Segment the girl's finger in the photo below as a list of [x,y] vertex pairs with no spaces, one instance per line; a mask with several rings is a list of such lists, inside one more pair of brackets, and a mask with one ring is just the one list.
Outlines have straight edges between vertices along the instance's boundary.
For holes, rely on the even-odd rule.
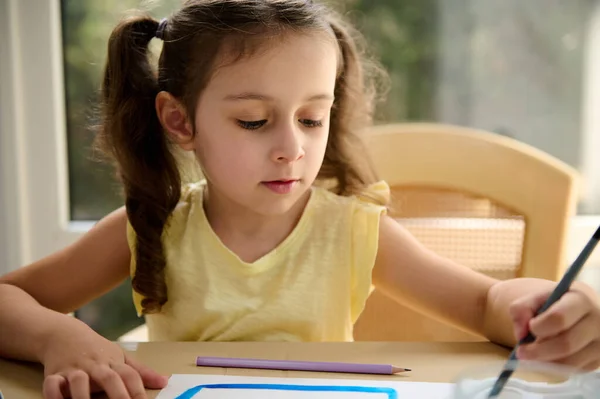
[[585,347],[598,338],[597,333],[596,322],[592,316],[588,315],[578,322],[576,325],[569,329],[549,338],[538,338],[535,342],[521,346],[518,351],[518,357],[525,359],[533,359],[543,361],[552,361],[570,356],[580,351]]
[[151,389],[161,389],[165,387],[168,382],[168,377],[161,375],[152,369],[140,362],[126,355],[125,358],[125,363],[134,369],[140,376],[145,387]]
[[540,308],[549,296],[550,292],[544,292],[546,291],[526,296],[515,301],[509,306],[509,313],[514,325],[516,339],[519,340],[525,337],[529,331],[529,322],[534,317],[536,310]]
[[600,367],[600,358],[599,360],[595,360],[584,365],[582,369],[583,370],[587,372],[592,372],[598,370]]
[[62,392],[66,389],[67,381],[62,375],[55,374],[49,376],[44,379],[43,388],[43,395],[44,399],[66,399]]
[[118,373],[125,385],[132,399],[146,399],[147,397],[143,382],[141,377],[139,373],[133,368],[126,364],[117,364],[110,367]]
[[600,359],[600,341],[597,340],[592,342],[580,351],[570,356],[558,360],[557,363],[559,363],[575,367],[583,370],[592,371],[590,367],[596,366],[597,369],[598,359]]
[[574,326],[568,330],[546,339],[539,339],[532,343],[521,346],[518,350],[517,356],[522,359],[533,359],[541,361],[554,361],[571,356],[580,352],[591,343],[598,340],[597,323],[591,314],[582,319]]
[[128,391],[124,383],[119,374],[107,365],[99,365],[92,370],[90,376],[106,393],[109,399],[113,399],[130,398]]
[[90,383],[88,374],[82,370],[76,370],[68,374],[66,378],[68,382],[70,394],[72,399],[90,399]]
[[530,321],[529,328],[533,335],[542,340],[555,336],[571,328],[591,312],[592,308],[590,302],[585,295],[577,291],[569,291],[558,301],[552,305],[544,312]]

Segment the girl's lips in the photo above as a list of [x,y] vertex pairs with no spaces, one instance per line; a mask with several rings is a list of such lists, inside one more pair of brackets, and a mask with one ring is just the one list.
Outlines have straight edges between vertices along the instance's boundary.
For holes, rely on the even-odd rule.
[[272,181],[262,182],[263,185],[272,191],[278,194],[286,194],[290,193],[298,181],[299,180],[276,180]]

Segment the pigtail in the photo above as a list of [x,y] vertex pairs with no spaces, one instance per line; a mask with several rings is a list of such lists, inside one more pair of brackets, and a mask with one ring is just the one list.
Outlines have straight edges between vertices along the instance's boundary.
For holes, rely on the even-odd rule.
[[167,299],[167,290],[164,275],[166,261],[161,237],[169,216],[180,199],[181,191],[181,179],[176,162],[155,110],[155,98],[159,91],[156,74],[150,64],[148,47],[159,26],[158,22],[147,16],[135,16],[123,21],[113,30],[108,43],[108,52],[101,92],[101,123],[97,141],[101,150],[115,161],[119,177],[123,184],[128,219],[136,234],[135,256],[136,270],[132,280],[133,288],[145,298],[141,303],[145,314],[159,311]]

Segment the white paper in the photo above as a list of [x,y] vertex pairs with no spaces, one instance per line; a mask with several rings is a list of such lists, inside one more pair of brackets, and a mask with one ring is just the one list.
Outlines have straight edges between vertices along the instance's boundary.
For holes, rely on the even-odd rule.
[[[395,399],[412,398],[445,399],[451,398],[453,384],[443,383],[407,382],[364,380],[308,379],[300,378],[251,377],[235,376],[181,374],[172,375],[167,386],[158,394],[157,399],[209,399],[213,398],[226,399],[323,399]],[[215,384],[237,385],[250,384],[252,388],[235,387],[231,388],[202,388],[193,395],[181,396],[187,391],[195,387]],[[264,385],[269,385],[273,389],[265,389]],[[351,392],[352,389],[358,390],[363,392]]]
[[[411,399],[466,399],[486,399],[496,378],[461,382],[461,387],[470,391],[469,395],[465,393],[459,398],[454,398],[454,384],[381,380],[365,380],[253,377],[226,375],[176,374],[170,377],[168,385],[158,394],[157,399],[259,399]],[[553,384],[526,382],[515,378],[510,380],[501,395],[501,399],[586,399],[599,398],[597,393],[600,389],[600,376],[593,373],[586,377],[586,383],[573,381],[562,384]],[[584,393],[577,393],[585,385]]]

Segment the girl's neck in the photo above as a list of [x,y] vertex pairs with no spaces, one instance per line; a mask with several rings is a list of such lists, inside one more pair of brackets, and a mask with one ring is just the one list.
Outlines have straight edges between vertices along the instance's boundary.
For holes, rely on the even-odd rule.
[[302,214],[311,195],[311,190],[307,191],[288,212],[278,215],[265,215],[257,213],[219,194],[218,190],[211,189],[211,184],[207,183],[204,198],[204,210],[208,221],[215,233],[224,244],[246,262],[252,262],[269,252],[282,242],[294,229]]

